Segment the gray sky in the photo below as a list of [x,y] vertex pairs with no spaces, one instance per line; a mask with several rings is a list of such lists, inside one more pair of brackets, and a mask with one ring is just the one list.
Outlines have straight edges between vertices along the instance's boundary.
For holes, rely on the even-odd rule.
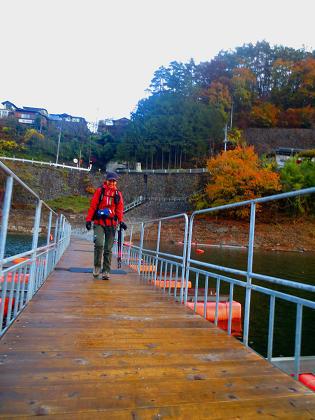
[[19,106],[45,107],[51,113],[66,113],[84,117],[90,121],[98,119],[128,117],[140,98],[144,97],[155,70],[162,65],[167,65],[173,60],[185,62],[192,58],[197,62],[210,60],[221,50],[233,49],[246,43],[260,41],[264,39],[273,45],[278,44],[296,48],[315,49],[315,31],[314,26],[315,0],[227,0],[223,1],[209,0],[30,0],[0,0],[1,26],[0,101],[9,100]]

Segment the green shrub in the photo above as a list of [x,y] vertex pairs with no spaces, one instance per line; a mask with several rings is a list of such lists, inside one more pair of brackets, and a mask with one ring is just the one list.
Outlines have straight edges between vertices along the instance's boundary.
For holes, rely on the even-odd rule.
[[[283,191],[290,191],[308,188],[315,186],[315,163],[310,160],[304,160],[300,163],[298,163],[293,159],[289,159],[285,164],[280,173],[280,179],[283,187]],[[314,195],[294,197],[288,200],[292,211],[298,214],[311,213],[315,213],[315,204]]]
[[304,158],[308,158],[310,159],[315,158],[315,149],[308,149],[310,150],[306,150],[299,153],[297,157]]
[[59,197],[55,199],[47,201],[47,204],[53,208],[56,211],[61,210],[59,211],[64,211],[74,213],[81,213],[85,211],[89,208],[90,200],[88,197],[76,195],[73,195],[69,196],[65,196]]

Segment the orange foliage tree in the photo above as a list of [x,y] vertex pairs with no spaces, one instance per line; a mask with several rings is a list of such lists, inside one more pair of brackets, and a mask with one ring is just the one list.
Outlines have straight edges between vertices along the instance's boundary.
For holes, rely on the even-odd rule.
[[250,118],[252,126],[259,127],[273,127],[277,126],[280,110],[274,105],[268,102],[253,106],[250,114]]
[[315,111],[313,107],[309,106],[308,107],[298,108],[290,108],[280,114],[279,121],[279,127],[300,128],[311,128],[315,121]]
[[[217,206],[247,200],[252,199],[271,194],[281,189],[279,175],[267,168],[262,168],[260,164],[259,159],[252,146],[243,147],[239,146],[236,149],[224,152],[217,156],[208,160],[207,164],[211,177],[211,181],[206,187],[207,200],[211,206]],[[237,217],[244,217],[248,215],[249,211],[248,207],[240,207],[234,212]]]

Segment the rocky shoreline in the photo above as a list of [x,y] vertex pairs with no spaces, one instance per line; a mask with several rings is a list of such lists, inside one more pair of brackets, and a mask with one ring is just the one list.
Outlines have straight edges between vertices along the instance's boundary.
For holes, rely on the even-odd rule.
[[[315,219],[287,219],[280,222],[271,221],[269,223],[258,221],[256,223],[254,248],[269,251],[306,252],[315,252]],[[249,223],[237,220],[219,219],[208,219],[204,220],[196,220],[194,224],[192,243],[197,246],[218,247],[231,247],[244,248],[248,247]],[[171,243],[177,243],[183,241],[184,229],[184,225],[180,223],[176,226],[173,224],[163,226],[161,233],[161,241],[165,241]],[[156,238],[156,229],[152,228],[152,231],[146,234],[146,239],[153,240]]]
[[[315,252],[315,218],[286,218],[279,220],[262,221],[256,220],[255,239],[255,247],[263,250],[274,251]],[[219,218],[208,218],[196,219],[194,225],[192,242],[196,245],[218,247],[239,247],[243,248],[248,246],[249,222]],[[22,211],[20,210],[13,215],[10,221],[9,232],[32,234],[34,216],[32,211]],[[163,223],[161,233],[161,241],[172,243],[177,243],[183,241],[184,231],[184,226],[182,219]],[[74,228],[85,228],[85,214],[66,214],[66,216]],[[151,229],[146,229],[145,239],[150,240],[156,240],[157,234],[157,224],[153,224]],[[45,235],[46,229],[46,225],[43,221],[41,224],[41,233]],[[134,239],[139,238],[139,232],[132,235]],[[128,229],[125,236],[128,240]]]

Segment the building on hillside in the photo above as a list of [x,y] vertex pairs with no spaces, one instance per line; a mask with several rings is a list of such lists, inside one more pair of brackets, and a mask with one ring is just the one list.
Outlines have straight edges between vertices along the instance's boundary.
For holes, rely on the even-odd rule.
[[17,106],[13,103],[9,101],[2,102],[3,108],[4,109],[0,109],[0,118],[6,118],[12,116],[20,123],[30,125],[40,130],[41,131],[43,127],[47,127],[50,123],[58,126],[62,123],[63,128],[68,128],[68,131],[88,131],[86,120],[82,117],[72,116],[66,113],[60,114],[49,114],[46,108],[39,108],[24,106],[21,108]]
[[2,104],[4,108],[5,109],[9,111],[15,112],[14,111],[19,108],[11,102],[9,101],[5,101],[3,102],[2,103]]
[[9,117],[11,111],[3,108],[2,110],[0,107],[0,120],[1,118],[5,118]]
[[129,119],[124,117],[116,120],[112,119],[108,119],[100,120],[98,124],[98,133],[101,133],[108,132],[113,135],[113,136],[122,134],[130,123]]
[[275,151],[275,157],[278,167],[282,168],[287,160],[294,157],[304,150],[303,149],[291,148],[277,148]]
[[49,119],[54,122],[61,122],[61,121],[66,123],[85,124],[87,124],[86,120],[82,117],[72,116],[68,114],[64,113],[62,114],[49,114]]
[[1,118],[12,116],[16,118],[19,123],[24,124],[30,125],[34,126],[41,131],[42,128],[48,125],[48,114],[47,110],[43,108],[25,107],[20,108],[16,106],[16,105],[9,101],[5,101],[1,103],[4,107],[5,115]]
[[80,136],[85,136],[90,133],[87,125],[87,121],[82,117],[74,116],[64,113],[62,114],[49,114],[49,120],[50,124],[55,125],[58,129],[62,129],[63,132],[69,134]]

